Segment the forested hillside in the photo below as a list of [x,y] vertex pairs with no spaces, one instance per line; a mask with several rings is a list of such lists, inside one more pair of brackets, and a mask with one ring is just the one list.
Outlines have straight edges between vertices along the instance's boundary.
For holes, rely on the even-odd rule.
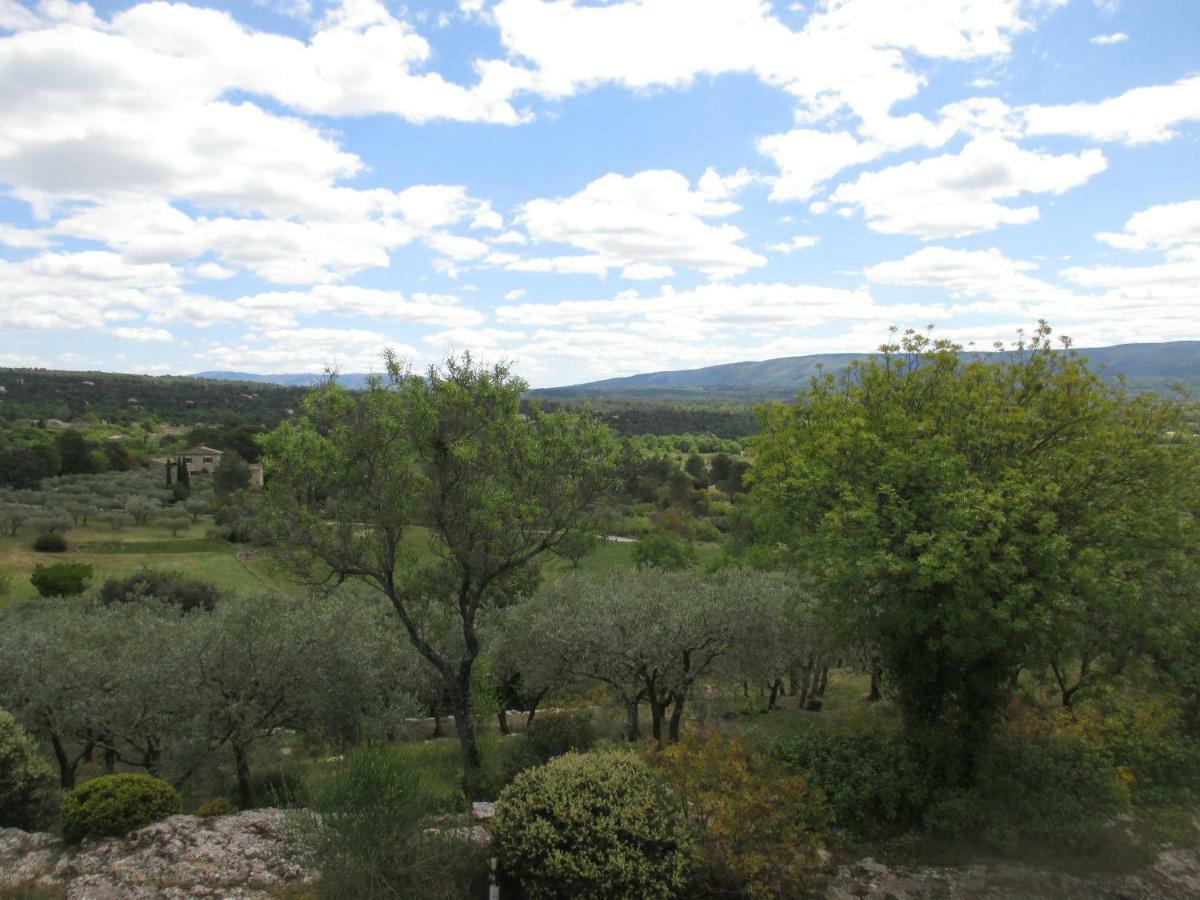
[[288,410],[295,408],[306,389],[269,384],[211,380],[176,376],[150,376],[133,374],[0,368],[0,419],[11,421],[24,418],[73,420],[91,414],[109,421],[139,420],[149,416],[174,424],[275,424],[288,415]]

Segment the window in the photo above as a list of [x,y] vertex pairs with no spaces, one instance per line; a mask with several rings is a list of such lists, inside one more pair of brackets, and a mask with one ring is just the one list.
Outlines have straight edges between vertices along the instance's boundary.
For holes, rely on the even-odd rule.
[[212,463],[214,459],[210,456],[206,456],[204,457],[203,458],[203,462],[207,464]]
[[191,457],[184,457],[184,462],[187,466],[188,465],[192,464],[192,460],[193,461]]

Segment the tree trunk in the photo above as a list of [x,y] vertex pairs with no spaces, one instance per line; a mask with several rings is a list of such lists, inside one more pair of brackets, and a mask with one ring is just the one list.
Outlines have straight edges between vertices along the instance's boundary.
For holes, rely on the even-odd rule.
[[256,799],[250,771],[246,749],[240,742],[233,742],[232,747],[235,759],[239,796],[239,807],[244,810],[254,809],[256,805]]
[[497,717],[500,734],[507,735],[511,734],[508,719],[507,712],[505,704],[501,703],[497,711]]
[[680,731],[686,697],[685,692],[681,692],[675,696],[669,722],[668,735],[670,743],[677,743],[680,739]]
[[639,716],[640,704],[640,697],[635,697],[625,702],[627,719],[625,736],[627,741],[632,742],[636,742],[640,740],[641,736]]
[[829,667],[827,666],[822,668],[818,687],[816,691],[817,694],[823,697],[826,691],[828,683]]
[[783,687],[783,680],[777,677],[771,684],[770,689],[767,711],[770,711],[776,708],[777,699]]
[[867,702],[877,702],[881,699],[880,678],[880,673],[873,669],[870,673],[870,687],[867,697],[865,698]]
[[659,747],[663,745],[663,737],[662,726],[665,712],[669,704],[669,701],[656,701],[653,697],[650,700],[650,706],[652,718],[652,735]]
[[526,730],[533,723],[538,706],[550,688],[547,687],[534,694],[529,704],[529,708],[526,723]]
[[481,767],[480,756],[474,728],[470,713],[470,703],[469,682],[465,691],[460,683],[453,692],[452,703],[456,732],[460,745],[463,768],[463,786],[469,800],[481,799],[477,795],[481,785]]
[[430,712],[434,722],[434,729],[432,735],[433,738],[439,738],[443,736],[444,732],[439,707],[437,703],[430,703]]
[[75,785],[75,768],[70,761],[60,737],[55,731],[50,731],[50,738],[55,757],[60,769],[60,785],[64,791],[73,789]]

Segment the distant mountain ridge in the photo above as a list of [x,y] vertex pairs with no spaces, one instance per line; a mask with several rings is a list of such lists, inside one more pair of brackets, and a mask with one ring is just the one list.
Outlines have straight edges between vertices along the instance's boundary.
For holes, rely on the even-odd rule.
[[[788,397],[805,386],[818,371],[840,371],[853,361],[875,355],[871,353],[829,353],[729,363],[693,369],[652,372],[561,387],[531,390],[533,396],[561,399],[597,397],[659,399],[696,399],[707,397],[749,401],[772,397]],[[1200,340],[1154,343],[1134,343],[1095,348],[1077,348],[1109,381],[1123,375],[1132,390],[1167,390],[1176,384],[1200,395]],[[317,384],[324,375],[310,373],[262,375],[227,371],[207,371],[190,376],[196,378],[263,383],[302,387]],[[337,379],[349,388],[363,387],[368,376],[364,373],[341,373]],[[995,352],[966,352],[967,356],[997,357]]]
[[[723,364],[688,370],[670,370],[609,379],[577,385],[536,390],[533,395],[562,398],[608,397],[681,398],[716,395],[732,399],[740,395],[746,398],[788,396],[807,385],[812,376],[820,371],[835,372],[847,367],[852,361],[876,355],[871,353],[836,353],[799,356]],[[1131,390],[1168,390],[1177,383],[1193,393],[1200,393],[1200,340],[1155,343],[1135,343],[1096,348],[1076,348],[1107,380],[1114,381],[1122,375]],[[999,357],[996,352],[965,352],[965,356]]]

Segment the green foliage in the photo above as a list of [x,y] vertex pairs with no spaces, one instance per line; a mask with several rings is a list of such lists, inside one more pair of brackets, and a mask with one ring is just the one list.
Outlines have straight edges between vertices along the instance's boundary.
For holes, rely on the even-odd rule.
[[86,588],[92,576],[93,570],[91,566],[83,563],[57,563],[50,565],[37,564],[30,580],[41,597],[71,596],[81,594]]
[[809,894],[814,871],[819,865],[820,836],[829,816],[822,795],[803,776],[786,774],[764,756],[746,753],[736,737],[727,741],[714,731],[705,738],[693,731],[658,756],[657,763],[681,804],[684,817],[696,830],[701,851],[706,895],[743,897],[753,900],[800,897]]
[[596,729],[591,712],[568,712],[537,717],[525,732],[525,739],[529,749],[541,763],[569,752],[583,753],[591,749],[597,739]]
[[39,754],[33,741],[7,711],[0,709],[0,828],[18,828],[28,831],[46,830],[56,820],[60,798],[57,779],[51,767]]
[[1090,657],[1093,672],[1115,671],[1140,650],[1156,608],[1175,582],[1187,579],[1200,521],[1190,513],[1200,502],[1200,441],[1167,440],[1168,433],[1186,433],[1180,405],[1149,395],[1131,398],[1105,384],[1080,357],[1053,348],[1045,325],[1002,361],[967,360],[954,345],[909,333],[880,356],[856,364],[842,376],[819,376],[793,405],[768,407],[753,472],[755,523],[759,538],[780,559],[810,578],[830,621],[854,641],[876,647],[912,738],[923,743],[927,764],[947,782],[965,782],[1023,668]]
[[310,807],[321,819],[304,823],[301,834],[314,851],[321,874],[319,894],[333,898],[412,898],[416,900],[447,900],[470,895],[471,874],[484,869],[483,853],[452,834],[429,835],[422,832],[428,818],[439,810],[436,796],[423,785],[421,771],[388,746],[368,746],[357,749],[309,783]]
[[926,829],[948,835],[977,834],[996,847],[1010,849],[1023,842],[1078,849],[1096,845],[1108,821],[1128,807],[1129,792],[1108,755],[1080,739],[1038,735],[1024,739],[1009,737],[992,742],[980,756],[973,784],[964,788],[938,788],[924,814]]
[[55,532],[38,534],[33,543],[34,552],[49,553],[59,553],[67,551],[67,543],[62,534]]
[[212,611],[221,597],[221,591],[210,583],[199,579],[190,578],[181,573],[167,570],[146,568],[123,578],[108,578],[97,593],[101,602],[107,604],[135,602],[152,599],[176,606],[185,614],[195,610]]
[[5,596],[12,590],[13,579],[11,573],[4,571],[0,571],[0,598]]
[[869,832],[883,828],[919,826],[928,801],[927,775],[902,737],[890,733],[857,730],[846,734],[835,734],[813,727],[793,737],[769,742],[765,748],[767,754],[795,772],[807,773],[813,785],[824,793],[837,826],[859,832]]
[[633,550],[633,560],[639,569],[658,569],[664,571],[679,571],[695,564],[695,553],[691,543],[672,533],[659,531],[653,531],[639,539]]
[[75,842],[87,838],[119,836],[180,812],[181,802],[178,793],[167,782],[146,774],[123,773],[98,777],[68,792],[63,798],[61,814],[64,840]]
[[209,800],[199,806],[195,811],[195,815],[202,818],[214,818],[238,813],[238,807],[229,797],[218,797]]
[[641,758],[630,751],[583,754],[570,753],[553,759],[544,766],[521,773],[500,795],[494,824],[495,848],[505,875],[520,884],[529,900],[544,900],[567,896],[595,900],[615,900],[634,897],[656,900],[684,896],[696,864],[696,846],[688,826],[681,818],[677,801]]
[[1144,806],[1155,806],[1182,803],[1193,803],[1200,798],[1200,740],[1182,735],[1130,732],[1125,734],[1110,736],[1104,743],[1102,750],[1108,754],[1120,772],[1128,772],[1133,803]]
[[234,449],[224,453],[212,476],[214,490],[219,494],[229,494],[242,489],[248,487],[251,477],[251,468]]
[[229,800],[243,809],[260,808],[287,808],[302,807],[308,804],[308,787],[300,771],[292,767],[282,767],[257,770],[250,774],[247,780],[252,801],[248,804],[243,801],[242,786],[237,780],[230,785]]

